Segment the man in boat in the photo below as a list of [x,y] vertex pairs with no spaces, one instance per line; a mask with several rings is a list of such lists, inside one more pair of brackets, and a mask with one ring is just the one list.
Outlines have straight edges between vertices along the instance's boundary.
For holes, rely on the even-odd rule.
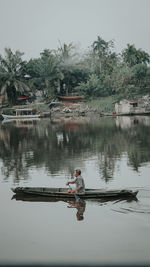
[[76,169],[75,172],[75,177],[76,177],[74,181],[70,181],[66,183],[68,184],[65,185],[75,184],[76,186],[76,188],[72,189],[74,188],[70,188],[68,191],[68,193],[83,194],[85,194],[85,184],[82,176],[81,175],[81,171],[80,169]]

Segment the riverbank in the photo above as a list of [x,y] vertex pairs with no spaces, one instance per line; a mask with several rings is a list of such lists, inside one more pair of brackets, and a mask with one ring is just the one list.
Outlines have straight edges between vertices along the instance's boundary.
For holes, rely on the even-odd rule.
[[53,102],[50,104],[51,116],[51,120],[54,121],[58,121],[72,119],[76,120],[79,119],[90,120],[94,118],[98,118],[101,116],[112,116],[114,108],[114,104],[116,100],[116,97],[112,96],[108,96],[110,97],[103,97],[96,99],[90,99],[83,101],[74,103],[68,102]]
[[[36,109],[38,113],[43,114],[50,117],[52,121],[74,120],[83,119],[89,120],[98,118],[101,116],[113,116],[113,112],[115,107],[115,103],[119,101],[120,99],[124,99],[126,97],[124,96],[118,95],[114,95],[112,96],[104,97],[87,99],[83,101],[77,102],[59,101],[56,99],[52,101],[47,103],[43,102],[37,103],[36,102],[28,105],[26,107],[30,108],[34,108]],[[139,96],[136,97],[137,99],[141,96],[137,97]]]
[[107,96],[109,97],[105,97],[86,99],[85,101],[75,102],[67,102],[55,100],[51,101],[53,102],[46,103],[42,102],[38,103],[33,103],[26,106],[29,108],[36,108],[36,109],[38,113],[47,114],[50,116],[52,121],[74,120],[89,120],[98,118],[101,116],[112,116],[112,115],[114,108],[114,103],[118,100],[118,96]]

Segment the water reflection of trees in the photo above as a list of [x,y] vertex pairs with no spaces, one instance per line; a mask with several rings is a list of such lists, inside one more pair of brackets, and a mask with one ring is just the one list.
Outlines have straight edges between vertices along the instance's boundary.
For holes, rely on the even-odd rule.
[[121,124],[115,123],[114,118],[101,118],[100,120],[87,123],[71,122],[59,124],[51,124],[49,120],[38,121],[30,125],[20,125],[13,123],[2,124],[0,130],[0,156],[3,164],[2,171],[6,180],[11,174],[17,182],[21,178],[27,179],[29,174],[29,170],[34,167],[39,168],[45,168],[46,171],[54,174],[62,170],[62,171],[67,170],[69,174],[73,175],[73,170],[76,165],[76,160],[81,162],[96,155],[101,176],[107,182],[112,178],[117,160],[121,158],[125,152],[128,156],[128,164],[134,168],[137,172],[141,164],[150,160],[150,144],[149,135],[150,127],[147,125],[143,125],[140,123],[131,123],[130,127],[122,128]]
[[128,164],[133,167],[134,170],[138,171],[139,168],[142,164],[150,161],[150,141],[149,137],[150,131],[150,116],[131,116],[127,117],[118,117],[117,120],[116,124],[121,131],[123,135],[124,140],[126,140],[126,144],[125,148],[128,155]]

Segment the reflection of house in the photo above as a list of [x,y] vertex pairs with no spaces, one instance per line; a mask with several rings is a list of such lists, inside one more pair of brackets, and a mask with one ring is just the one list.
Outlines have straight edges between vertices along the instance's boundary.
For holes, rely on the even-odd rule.
[[138,124],[139,124],[150,127],[150,116],[120,116],[116,117],[116,126],[119,127],[124,130],[127,129],[128,129],[137,125]]
[[132,121],[130,120],[134,117],[124,116],[118,116],[116,119],[116,126],[121,128],[122,129],[127,129],[131,127],[132,125]]
[[115,104],[115,113],[118,115],[125,115],[142,114],[150,114],[150,96],[145,96],[143,97],[142,97],[137,100],[128,100],[124,99],[116,103]]

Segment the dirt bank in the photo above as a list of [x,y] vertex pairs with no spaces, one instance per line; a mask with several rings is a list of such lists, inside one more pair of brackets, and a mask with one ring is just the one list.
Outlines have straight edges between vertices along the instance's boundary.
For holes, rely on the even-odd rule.
[[51,116],[51,120],[54,121],[59,121],[72,119],[70,120],[79,120],[77,119],[83,120],[87,119],[89,120],[93,118],[97,118],[100,117],[100,113],[97,109],[93,108],[89,108],[89,107],[86,103],[82,102],[73,103],[67,102],[55,102],[50,104]]

